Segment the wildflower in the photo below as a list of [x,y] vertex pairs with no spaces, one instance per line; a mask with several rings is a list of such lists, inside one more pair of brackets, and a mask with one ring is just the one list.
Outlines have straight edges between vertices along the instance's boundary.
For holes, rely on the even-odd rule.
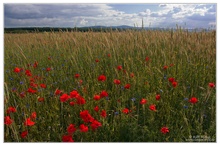
[[38,65],[38,62],[36,60],[33,66],[35,69]]
[[171,77],[167,80],[169,80],[170,83],[171,81],[171,83],[175,81],[175,79]]
[[26,137],[28,133],[27,129],[26,131],[21,132],[20,136],[22,137],[20,138],[26,138]]
[[131,73],[130,76],[132,79],[134,77],[134,73]]
[[172,81],[172,86],[175,88],[178,84],[178,83],[174,81],[173,83]]
[[114,79],[114,84],[120,85],[118,84],[120,84],[120,80],[116,79]]
[[168,69],[168,66],[164,66],[163,68],[164,70]]
[[174,64],[170,64],[170,67],[174,66]]
[[149,61],[149,57],[146,57],[145,60],[148,61]]
[[4,124],[9,125],[11,125],[13,121],[10,117],[11,116],[8,116],[4,117]]
[[107,115],[105,110],[102,110],[101,114],[100,115],[104,118],[106,118]]
[[12,107],[8,107],[7,111],[7,115],[8,114],[16,112],[16,108],[11,106]]
[[80,74],[75,74],[75,78],[79,78],[80,76]]
[[66,102],[70,97],[70,96],[66,94],[62,94],[64,95],[60,96],[60,101],[62,102]]
[[147,103],[147,100],[145,99],[141,99],[140,101],[140,105],[141,104],[143,105]]
[[102,124],[96,120],[94,120],[91,124],[90,126],[92,127],[92,130],[96,130],[97,128],[102,126]]
[[129,89],[130,88],[130,84],[126,84],[124,87],[125,89]]
[[72,100],[69,104],[71,105],[69,106],[74,106],[75,104],[74,100],[73,102]]
[[18,73],[22,70],[20,68],[16,67],[15,66],[14,71],[16,73]]
[[31,118],[27,118],[25,122],[24,123],[25,126],[32,126],[36,123],[32,121],[31,122]]
[[46,84],[40,84],[41,89],[42,88],[46,88]]
[[111,54],[106,55],[109,57],[111,57]]
[[80,105],[82,105],[86,103],[86,100],[82,97],[80,96],[75,99],[77,99],[76,103]]
[[41,98],[38,98],[38,102],[44,102],[44,98],[43,97],[39,97]]
[[149,109],[152,111],[156,111],[156,105],[153,104],[149,106]]
[[62,137],[62,141],[65,142],[74,142],[74,140],[73,140],[71,135],[63,135]]
[[70,91],[70,96],[71,98],[75,98],[79,97],[79,95],[78,91],[74,90],[71,92]]
[[32,83],[31,81],[30,86],[35,88],[38,87],[38,84],[35,84],[33,81]]
[[100,81],[104,82],[106,80],[106,76],[105,75],[101,75],[98,77],[98,81]]
[[122,66],[120,65],[118,66],[117,67],[118,70],[122,70]]
[[198,102],[198,99],[196,97],[192,97],[189,101],[190,103],[194,104]]
[[31,119],[34,119],[32,120],[36,119],[37,115],[36,111],[35,113],[34,111],[31,115]]
[[96,58],[95,62],[99,62],[98,58],[97,60]]
[[68,134],[73,134],[76,130],[76,129],[74,124],[70,124],[67,129]]
[[28,88],[27,92],[28,92],[33,94],[37,92],[38,91],[31,88]]
[[51,71],[51,68],[48,67],[46,70],[47,71]]
[[81,132],[88,132],[88,127],[83,124],[82,123],[79,127]]
[[97,112],[99,111],[99,107],[97,106],[93,109]]
[[131,98],[131,99],[134,103],[136,100],[136,98]]
[[100,95],[94,95],[94,100],[98,100],[96,101],[100,100],[101,96],[100,98]]
[[56,88],[55,95],[59,95],[63,92],[61,90],[57,89]]
[[212,88],[216,87],[215,86],[215,84],[213,83],[209,83],[209,87]]
[[89,114],[88,110],[85,110],[80,112],[80,116],[85,123],[91,122],[95,119]]
[[27,76],[32,76],[32,74],[30,70],[26,70],[25,73]]
[[129,109],[128,108],[124,108],[122,111],[123,113],[128,114],[129,113]]
[[160,131],[162,131],[160,132],[164,134],[169,133],[169,131],[168,127],[162,127]]
[[157,94],[156,96],[156,100],[160,100],[160,96],[161,98],[160,94]]
[[25,92],[22,92],[19,94],[21,98],[25,97]]
[[108,94],[104,89],[100,94],[101,99],[103,97],[107,97],[108,95]]

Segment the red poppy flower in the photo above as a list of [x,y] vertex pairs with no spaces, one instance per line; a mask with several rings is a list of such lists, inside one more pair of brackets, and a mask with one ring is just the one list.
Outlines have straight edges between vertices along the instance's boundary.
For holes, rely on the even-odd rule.
[[88,110],[85,110],[80,112],[80,116],[85,123],[91,122],[95,119],[89,114]]
[[99,111],[99,107],[97,106],[93,109],[97,112]]
[[164,70],[168,69],[168,66],[164,66],[163,68]]
[[160,100],[160,96],[161,98],[160,94],[157,94],[156,96],[156,100]]
[[62,94],[64,95],[60,96],[60,100],[61,102],[65,102],[71,97],[67,94]]
[[39,97],[38,100],[38,102],[44,102],[44,98],[43,97]]
[[134,77],[134,73],[131,73],[130,76],[131,77],[133,78]]
[[71,105],[69,106],[74,106],[75,104],[74,100],[73,102],[72,100],[69,104]]
[[100,115],[104,118],[108,117],[107,116],[106,111],[104,110],[102,110]]
[[145,99],[141,99],[140,101],[140,105],[141,103],[142,105],[147,103],[147,100]]
[[213,83],[209,83],[209,87],[212,88],[216,87],[215,86],[215,84]]
[[79,127],[81,132],[88,132],[88,127],[83,124],[82,123]]
[[94,120],[91,124],[90,126],[92,127],[92,130],[96,130],[97,128],[102,126],[102,124],[96,120]]
[[198,99],[196,97],[192,97],[189,101],[190,103],[194,104],[198,102]]
[[31,88],[28,88],[27,92],[28,92],[33,94],[37,92],[38,91]]
[[80,74],[75,74],[75,78],[79,78],[80,76]]
[[46,88],[46,84],[40,84],[41,89],[42,88]]
[[36,123],[32,121],[31,122],[31,118],[27,118],[25,122],[24,123],[25,126],[32,126]]
[[94,95],[94,100],[98,100],[96,101],[100,100],[101,96],[100,98],[100,95]]
[[83,82],[83,80],[79,80],[80,86]]
[[20,134],[21,138],[26,138],[26,137],[28,133],[27,129],[26,131],[24,131]]
[[79,97],[79,95],[78,91],[74,90],[71,92],[70,91],[70,96],[71,98],[75,98]]
[[146,57],[145,60],[148,61],[149,61],[149,57]]
[[114,79],[114,84],[120,85],[118,84],[120,84],[120,80],[116,79]]
[[131,85],[130,84],[126,84],[124,87],[125,89],[129,89]]
[[153,111],[156,111],[156,105],[153,104],[149,106],[149,109]]
[[86,103],[86,100],[82,97],[80,96],[75,99],[77,99],[76,103],[80,105],[82,105]]
[[101,75],[98,77],[98,81],[100,81],[104,82],[106,80],[106,76],[105,75]]
[[36,111],[35,113],[34,111],[31,115],[31,119],[34,119],[32,120],[36,119],[37,115]]
[[33,81],[32,83],[31,81],[30,86],[35,88],[38,87],[38,84],[35,84]]
[[173,83],[172,81],[172,86],[175,88],[178,84],[178,83],[174,81]]
[[18,73],[22,70],[20,68],[16,67],[15,66],[14,71],[16,73]]
[[25,73],[27,76],[32,76],[31,71],[30,70],[26,70]]
[[108,94],[104,89],[100,94],[100,96],[101,98],[109,96],[108,95]]
[[56,88],[55,95],[59,95],[63,92],[61,90],[57,89]]
[[171,83],[175,81],[175,79],[171,77],[172,78],[168,78],[169,82],[171,82]]
[[67,129],[68,134],[73,134],[76,130],[76,129],[74,124],[70,124]]
[[21,98],[24,98],[25,96],[25,92],[22,92],[19,94]]
[[47,68],[46,71],[51,71],[51,68]]
[[128,108],[124,108],[122,111],[123,113],[128,114],[129,113],[129,109]]
[[164,134],[169,133],[169,131],[168,127],[162,127],[160,131],[162,131],[160,132]]
[[36,60],[33,66],[35,69],[38,65],[38,62]]
[[7,116],[5,117],[4,118],[4,124],[9,125],[10,125],[14,122],[13,121],[10,117],[11,116]]
[[106,55],[109,57],[111,57],[111,54]]
[[16,112],[16,108],[11,106],[12,107],[8,107],[7,111],[7,115],[8,114]]
[[96,58],[95,62],[99,62],[98,58],[97,60]]
[[71,135],[63,135],[62,137],[62,141],[65,142],[74,142],[74,140],[73,140]]
[[118,70],[122,70],[122,66],[120,65],[118,66],[117,67]]

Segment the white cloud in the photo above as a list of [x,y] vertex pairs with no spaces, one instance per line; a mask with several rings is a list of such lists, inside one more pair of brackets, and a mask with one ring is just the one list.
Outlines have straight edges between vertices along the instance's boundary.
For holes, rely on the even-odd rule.
[[143,18],[146,27],[151,23],[151,27],[174,27],[178,24],[181,25],[187,23],[188,27],[209,27],[211,23],[216,22],[216,5],[196,4],[158,4],[158,10],[151,9],[146,7],[146,9],[137,13],[127,13],[122,11],[116,10],[112,7],[106,4],[5,4],[5,23],[4,21],[6,27],[24,26],[41,26],[64,27],[85,26],[102,25],[106,26],[127,25],[134,26],[132,25],[136,24],[141,27],[142,19]]

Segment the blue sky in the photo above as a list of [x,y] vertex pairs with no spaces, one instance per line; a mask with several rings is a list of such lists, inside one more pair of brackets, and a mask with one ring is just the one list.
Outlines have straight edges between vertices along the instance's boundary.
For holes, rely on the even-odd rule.
[[160,27],[167,28],[176,27],[176,23],[177,24],[186,28],[208,28],[212,27],[216,25],[216,4],[128,4],[122,3],[124,4],[4,4],[4,27],[73,27],[75,26],[79,27],[100,25],[105,26],[119,26],[117,25],[141,26],[142,18],[146,27],[150,25],[153,27]]

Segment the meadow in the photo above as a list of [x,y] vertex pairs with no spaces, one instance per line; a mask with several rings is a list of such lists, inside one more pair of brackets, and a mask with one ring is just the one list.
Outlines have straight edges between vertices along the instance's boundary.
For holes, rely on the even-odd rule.
[[175,31],[161,31],[157,30],[139,31],[132,30],[101,32],[67,32],[63,31],[55,32],[11,34],[4,33],[4,142],[11,142],[216,142],[216,31],[189,32],[179,29]]

